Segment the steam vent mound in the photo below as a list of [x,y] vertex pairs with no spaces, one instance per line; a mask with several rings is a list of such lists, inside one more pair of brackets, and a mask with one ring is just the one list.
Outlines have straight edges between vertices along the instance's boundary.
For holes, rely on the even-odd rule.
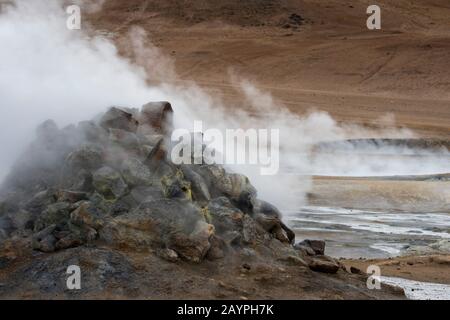
[[[139,109],[113,107],[92,121],[85,121],[60,129],[51,119],[37,127],[35,140],[19,159],[1,187],[0,200],[0,297],[51,298],[235,298],[329,297],[359,298],[376,297],[378,293],[367,290],[365,277],[360,274],[346,272],[339,262],[324,255],[325,242],[308,240],[295,244],[295,234],[282,222],[280,212],[272,205],[257,198],[257,192],[247,177],[227,171],[219,165],[174,165],[169,158],[172,108],[169,102],[151,102]],[[81,273],[81,290],[70,290],[67,286],[67,268],[72,265],[79,266]]]

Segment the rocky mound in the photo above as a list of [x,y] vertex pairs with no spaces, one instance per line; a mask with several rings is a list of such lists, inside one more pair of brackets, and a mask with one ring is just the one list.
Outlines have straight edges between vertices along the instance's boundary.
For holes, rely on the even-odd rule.
[[[245,271],[252,269],[252,263],[286,264],[331,274],[337,273],[342,266],[333,259],[324,255],[324,243],[320,241],[306,241],[294,245],[295,234],[282,222],[280,212],[272,205],[257,198],[257,191],[246,176],[229,172],[219,165],[174,165],[169,158],[172,106],[167,102],[155,102],[143,106],[141,110],[113,107],[96,120],[86,121],[60,129],[51,119],[38,127],[35,140],[16,165],[2,186],[0,208],[0,296],[22,295],[25,288],[39,296],[46,294],[52,297],[67,291],[64,285],[64,269],[71,264],[77,264],[89,271],[85,281],[83,297],[99,295],[106,298],[105,287],[115,284],[113,292],[123,297],[134,296],[132,288],[145,277],[140,272],[151,265],[152,272],[167,264],[180,266],[184,277],[194,276],[193,265],[206,263],[211,270],[221,266],[220,275],[229,272],[238,264]],[[167,274],[150,285],[171,287],[175,281]]]

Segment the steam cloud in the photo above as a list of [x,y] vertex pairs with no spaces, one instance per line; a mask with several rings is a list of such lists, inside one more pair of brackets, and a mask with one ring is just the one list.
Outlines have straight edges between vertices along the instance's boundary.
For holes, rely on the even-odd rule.
[[[345,161],[333,163],[333,158],[313,159],[311,153],[311,146],[317,142],[347,139],[351,137],[378,136],[412,137],[412,133],[408,130],[388,129],[376,132],[356,126],[340,126],[326,113],[316,111],[304,116],[294,115],[267,93],[261,91],[253,84],[235,74],[230,74],[230,80],[243,97],[245,104],[257,111],[255,116],[235,106],[227,106],[216,97],[209,95],[194,83],[178,81],[172,61],[160,54],[159,50],[147,42],[145,31],[138,29],[133,30],[129,37],[136,64],[120,56],[114,44],[106,38],[92,32],[83,20],[82,31],[66,29],[65,0],[14,0],[0,3],[0,42],[2,46],[0,53],[0,144],[2,148],[0,159],[0,179],[4,177],[13,163],[32,139],[35,127],[44,120],[52,118],[61,126],[92,118],[110,105],[138,107],[149,101],[167,100],[171,102],[175,110],[175,127],[192,129],[194,120],[202,120],[206,129],[249,128],[280,129],[281,152],[280,157],[282,169],[279,176],[260,176],[258,168],[242,166],[234,169],[248,175],[261,197],[283,208],[295,208],[304,203],[304,197],[310,186],[308,174],[318,169],[316,163],[326,166],[326,173],[339,172],[339,166],[349,163]],[[99,10],[103,1],[91,2],[79,0],[74,2],[83,6],[82,10]],[[366,175],[371,175],[376,168],[360,166]],[[363,162],[354,157],[356,167]]]

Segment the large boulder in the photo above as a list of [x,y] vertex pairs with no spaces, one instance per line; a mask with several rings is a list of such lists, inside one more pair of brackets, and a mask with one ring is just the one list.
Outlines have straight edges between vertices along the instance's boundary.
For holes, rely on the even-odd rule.
[[52,225],[59,226],[63,226],[68,222],[70,215],[71,211],[75,209],[74,205],[68,202],[58,202],[48,206],[39,216],[35,223],[34,230],[36,231],[40,231]]
[[105,166],[97,170],[93,175],[93,184],[96,190],[105,197],[109,199],[114,199],[119,198],[127,192],[128,188],[122,177],[119,172],[109,167]]

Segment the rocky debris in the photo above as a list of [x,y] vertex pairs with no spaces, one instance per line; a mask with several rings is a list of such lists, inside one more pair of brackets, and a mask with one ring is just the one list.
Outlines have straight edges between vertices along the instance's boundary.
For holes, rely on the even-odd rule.
[[56,228],[56,227],[55,223],[45,228],[39,232],[33,235],[32,239],[32,243],[33,249],[39,250],[45,252],[51,252],[55,250],[57,240],[52,233],[54,232]]
[[[128,151],[133,152],[136,154],[140,154],[140,141],[135,133],[120,129],[110,128],[109,131],[109,141],[112,146],[118,146]],[[115,151],[119,153],[119,150]]]
[[294,247],[298,250],[302,250],[306,252],[307,254],[312,256],[315,255],[324,255],[325,253],[325,241],[321,240],[312,240],[306,239],[301,242],[297,243]]
[[436,254],[446,254],[450,253],[450,240],[444,239],[443,239],[426,245],[416,245],[410,246],[406,248],[406,255],[415,255]]
[[171,129],[173,109],[169,102],[161,101],[163,102],[151,102],[147,104],[142,107],[141,112],[139,116],[139,132],[145,134],[167,134]]
[[308,265],[311,270],[318,272],[334,274],[335,273],[341,268],[340,264],[334,259],[330,257],[326,256],[317,256],[310,258]]
[[131,113],[127,112],[122,109],[115,107],[111,107],[102,117],[100,120],[99,125],[106,130],[111,129],[118,129],[126,131],[135,133],[137,130],[139,124],[137,120],[133,116]]
[[66,161],[66,165],[68,169],[72,171],[71,173],[82,169],[87,170],[94,170],[100,167],[103,161],[104,151],[102,146],[94,144],[87,143],[80,146],[72,152],[69,155]]
[[[13,170],[2,190],[6,190],[0,199],[0,244],[15,238],[25,239],[22,245],[32,250],[48,254],[36,269],[49,270],[58,264],[52,258],[65,260],[71,251],[82,255],[76,259],[90,259],[96,251],[106,258],[125,252],[132,255],[141,253],[172,264],[201,263],[205,260],[218,266],[224,261],[238,261],[242,264],[265,260],[268,264],[311,268],[315,272],[336,273],[340,267],[334,260],[324,255],[325,243],[317,240],[306,240],[294,246],[295,234],[283,223],[281,212],[274,206],[258,198],[257,191],[245,175],[228,172],[223,166],[207,164],[175,165],[168,157],[168,132],[173,111],[169,103],[149,103],[140,110],[111,108],[97,121],[85,121],[60,131],[53,122],[45,122],[38,131],[38,143],[55,147],[52,140],[57,139],[62,148],[48,154],[50,164],[55,166],[48,173],[53,177],[44,183],[35,181],[42,164],[26,163],[30,173],[29,180],[18,170]],[[125,268],[126,259],[119,258],[117,268]],[[36,277],[46,277],[40,272]]]
[[142,163],[139,159],[135,158],[129,158],[122,163],[121,167],[121,171],[122,175],[126,182],[130,186],[144,186],[152,184],[152,174],[149,168]]
[[97,170],[93,175],[93,184],[96,190],[101,194],[107,198],[111,199],[115,199],[119,198],[124,195],[127,191],[127,186],[119,172],[109,167],[105,166]]

